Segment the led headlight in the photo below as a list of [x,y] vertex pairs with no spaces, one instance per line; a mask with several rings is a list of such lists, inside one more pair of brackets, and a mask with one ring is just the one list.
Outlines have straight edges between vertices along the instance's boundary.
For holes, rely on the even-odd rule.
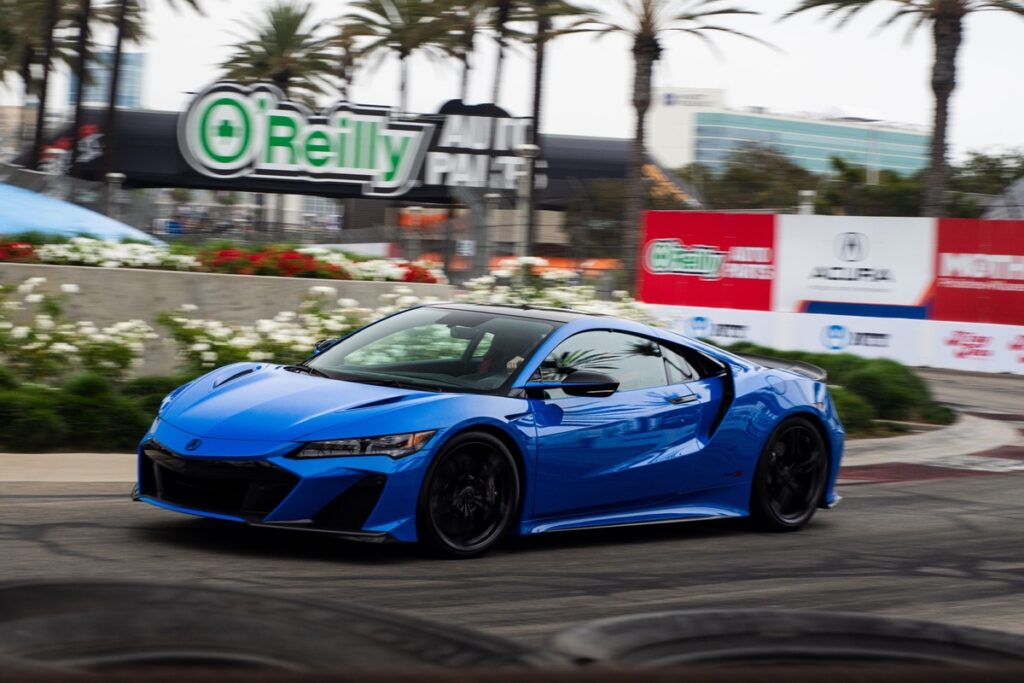
[[435,431],[420,432],[376,437],[360,438],[313,442],[307,444],[292,457],[298,458],[323,458],[384,455],[396,459],[408,456],[420,450],[434,435]]

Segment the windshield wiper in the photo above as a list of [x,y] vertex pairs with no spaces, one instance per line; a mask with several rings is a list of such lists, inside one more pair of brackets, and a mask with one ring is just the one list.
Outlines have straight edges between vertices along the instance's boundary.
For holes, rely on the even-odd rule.
[[282,368],[288,372],[303,373],[324,378],[330,378],[330,376],[317,369],[307,365],[289,365]]
[[443,389],[438,386],[417,384],[405,382],[391,378],[367,378],[362,376],[348,375],[339,377],[340,380],[378,386],[383,386],[416,391],[429,391],[437,393],[442,393]]

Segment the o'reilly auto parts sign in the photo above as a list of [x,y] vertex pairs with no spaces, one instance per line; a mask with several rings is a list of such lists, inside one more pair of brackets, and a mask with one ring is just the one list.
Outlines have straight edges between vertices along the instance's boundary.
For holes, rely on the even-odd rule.
[[316,114],[302,104],[287,100],[277,87],[267,84],[248,86],[235,83],[218,83],[198,95],[179,119],[178,143],[188,164],[204,175],[225,178],[247,177],[298,180],[356,186],[357,195],[395,198],[421,186],[464,186],[500,190],[515,190],[517,174],[525,162],[514,151],[529,139],[531,120],[514,118],[494,106],[469,107],[455,101],[444,106],[440,115],[397,119],[388,108],[338,102]]

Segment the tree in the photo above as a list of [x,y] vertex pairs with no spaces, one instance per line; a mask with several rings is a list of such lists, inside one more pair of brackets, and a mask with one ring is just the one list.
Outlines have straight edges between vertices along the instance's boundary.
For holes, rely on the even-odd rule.
[[400,65],[399,101],[400,114],[408,111],[408,86],[409,82],[408,61],[412,54],[419,52],[437,56],[444,54],[446,28],[443,21],[439,20],[439,7],[427,0],[357,0],[351,4],[352,11],[341,17],[344,22],[355,27],[359,34],[367,37],[368,41],[359,50],[366,58],[375,57],[379,60],[393,54],[398,58]]
[[288,98],[314,105],[316,96],[331,86],[335,71],[335,63],[329,49],[333,37],[318,35],[323,26],[310,17],[311,5],[284,0],[265,8],[264,12],[257,19],[241,23],[243,30],[238,42],[232,45],[230,56],[222,65],[226,78],[245,83],[272,81]]
[[346,101],[351,101],[351,89],[361,57],[356,40],[360,32],[356,26],[343,24],[337,29],[331,44],[337,54],[334,58],[337,69],[336,74],[339,83],[338,87],[342,98]]
[[[1024,0],[885,0],[896,5],[895,10],[882,25],[890,25],[905,17],[911,21],[914,29],[930,24],[935,51],[931,79],[931,85],[935,98],[929,168],[926,175],[922,213],[927,216],[945,216],[949,175],[947,159],[947,143],[949,104],[951,96],[957,85],[957,57],[962,42],[965,18],[972,13],[987,11],[1003,11],[1024,16]],[[799,5],[786,16],[810,10],[824,8],[826,18],[836,16],[840,27],[845,25],[850,19],[869,5],[874,4],[880,0],[800,0]]]
[[773,148],[750,143],[741,146],[730,155],[724,168],[718,174],[699,164],[693,164],[676,173],[699,191],[705,207],[717,210],[769,210],[788,211],[799,205],[799,191],[816,189],[819,179],[812,173],[795,163],[783,153]]
[[1003,194],[1014,181],[1024,176],[1024,148],[1019,150],[993,155],[975,151],[969,153],[966,161],[952,167],[951,180],[951,188],[957,192],[994,196]]
[[[444,5],[440,17],[448,29],[442,40],[446,51],[462,64],[462,72],[460,90],[460,98],[466,102],[468,95],[468,88],[473,66],[472,60],[476,49],[476,38],[490,27],[495,11],[493,0],[453,0]],[[503,59],[499,55],[499,63]]]
[[712,22],[721,17],[758,14],[757,12],[722,5],[720,0],[622,0],[617,4],[621,11],[608,8],[606,2],[601,9],[589,8],[585,10],[588,17],[575,26],[575,30],[596,32],[600,36],[622,33],[631,39],[634,64],[633,104],[636,115],[635,128],[624,236],[623,256],[629,281],[635,281],[641,215],[644,207],[643,168],[646,162],[646,117],[650,107],[653,71],[663,52],[662,40],[670,33],[683,33],[712,45],[710,35],[722,33],[754,39],[750,35]]
[[824,179],[821,192],[816,203],[816,213],[835,215],[884,216],[907,217],[920,215],[923,190],[923,179],[921,173],[911,176],[904,176],[892,170],[880,170],[877,183],[868,184],[866,167],[853,165],[835,156],[832,160],[832,173]]

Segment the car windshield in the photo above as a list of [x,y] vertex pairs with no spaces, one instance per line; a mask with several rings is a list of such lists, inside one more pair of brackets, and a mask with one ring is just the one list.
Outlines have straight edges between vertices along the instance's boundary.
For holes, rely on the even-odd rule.
[[439,307],[426,307],[403,312],[356,332],[306,364],[334,379],[428,390],[482,393],[495,393],[505,390],[516,372],[558,324],[554,322],[510,315]]

